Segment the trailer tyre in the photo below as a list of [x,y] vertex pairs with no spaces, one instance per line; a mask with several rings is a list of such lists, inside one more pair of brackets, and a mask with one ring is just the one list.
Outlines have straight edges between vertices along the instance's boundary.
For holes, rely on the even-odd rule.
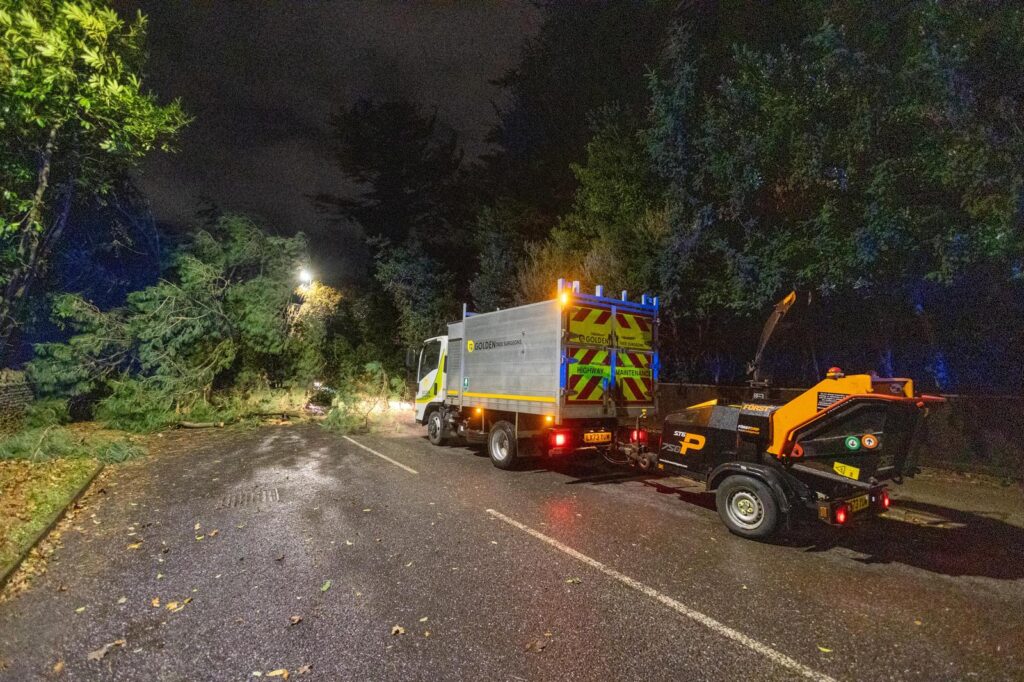
[[719,486],[716,493],[716,506],[721,518],[730,531],[745,538],[756,539],[764,539],[773,535],[779,528],[781,517],[778,501],[769,486],[759,479],[742,475],[733,475],[726,478]]
[[444,433],[444,426],[442,416],[440,410],[435,410],[429,416],[427,422],[427,433],[429,442],[434,445],[439,446],[444,445],[446,440]]
[[509,422],[499,421],[493,424],[488,437],[488,453],[495,467],[506,470],[514,468],[517,462],[517,444],[514,427]]

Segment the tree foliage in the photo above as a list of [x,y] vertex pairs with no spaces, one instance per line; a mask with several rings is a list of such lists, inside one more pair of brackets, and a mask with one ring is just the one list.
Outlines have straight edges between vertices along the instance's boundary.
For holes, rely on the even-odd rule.
[[439,250],[461,246],[457,237],[463,230],[466,205],[463,195],[462,155],[455,133],[442,127],[435,114],[426,113],[417,105],[406,100],[375,102],[362,100],[332,116],[330,122],[334,136],[334,155],[338,166],[356,187],[353,197],[351,187],[344,193],[324,193],[314,197],[315,204],[329,215],[357,222],[370,238],[385,238],[395,243],[410,239],[417,240],[426,247]]
[[487,138],[499,148],[485,158],[484,172],[493,194],[518,203],[537,213],[551,217],[571,206],[577,184],[569,164],[582,162],[591,132],[591,115],[613,105],[632,115],[642,116],[648,106],[644,76],[656,62],[662,36],[678,3],[662,0],[587,0],[580,2],[542,1],[544,20],[537,34],[527,41],[519,64],[497,81],[507,92],[508,103],[500,109],[501,120]]
[[[720,3],[681,4],[674,12],[677,22],[670,32],[650,31],[664,51],[646,75],[587,96],[589,59],[578,84],[563,83],[570,70],[538,68],[560,63],[566,49],[549,37],[614,20],[617,10],[594,2],[575,24],[553,6],[539,38],[528,46],[522,65],[505,80],[514,102],[495,137],[504,147],[488,167],[514,167],[520,149],[542,150],[516,167],[548,187],[532,186],[533,206],[562,206],[547,235],[523,245],[515,279],[502,291],[485,290],[486,300],[547,298],[557,276],[663,295],[661,339],[667,377],[741,381],[766,309],[794,287],[812,305],[794,310],[779,337],[776,368],[783,381],[809,382],[831,363],[913,375],[940,388],[990,386],[1020,390],[1023,367],[1005,354],[1024,337],[1019,303],[1024,259],[1021,86],[1004,75],[1022,71],[1024,10],[1011,3],[907,3],[898,14],[871,2],[768,3],[752,8]],[[579,138],[579,126],[558,152],[540,142],[562,113],[590,123],[575,159],[567,150]],[[573,104],[548,113],[534,94],[567,98]],[[644,111],[624,92],[645,83]],[[557,160],[574,182],[554,181],[549,164]],[[572,187],[572,202],[555,199]],[[1000,311],[1000,322],[989,323],[991,309]]]
[[325,366],[326,329],[340,302],[340,294],[319,284],[315,289],[295,292],[295,273],[306,258],[304,237],[270,237],[244,216],[225,215],[212,228],[199,230],[174,257],[171,271],[158,284],[130,294],[124,307],[103,311],[77,295],[61,295],[54,306],[57,318],[75,332],[68,342],[40,344],[29,371],[33,382],[42,394],[66,397],[89,395],[101,397],[99,413],[128,426],[158,426],[172,414],[186,412],[210,402],[217,388],[241,389],[306,382]]
[[143,87],[141,76],[144,59],[145,19],[140,15],[127,23],[105,4],[88,0],[0,0],[0,255],[0,346],[4,346],[19,318],[24,301],[34,282],[44,274],[52,250],[60,243],[72,204],[79,193],[88,199],[106,194],[127,168],[154,149],[168,149],[171,138],[187,121],[178,103],[162,105]]
[[[389,371],[399,365],[403,347],[418,346],[424,337],[440,334],[458,307],[454,301],[468,293],[476,258],[470,233],[473,201],[456,134],[441,124],[436,115],[407,100],[379,102],[360,101],[332,116],[335,161],[351,183],[336,193],[322,193],[312,198],[319,209],[335,219],[351,221],[361,226],[372,261],[370,277],[362,282],[350,312],[357,320],[360,333],[344,335],[350,349],[366,361],[382,360]],[[365,352],[366,343],[376,346],[376,352]]]
[[[850,347],[842,336],[852,331],[858,344],[876,354],[877,369],[891,374],[895,345],[913,355],[941,353],[935,334],[943,303],[954,289],[990,285],[977,274],[1002,271],[995,280],[1011,281],[1021,257],[1021,155],[1024,139],[1017,124],[1023,102],[1016,88],[1000,90],[1002,68],[1020,69],[1024,46],[1020,41],[1021,10],[1005,5],[915,3],[898,17],[875,13],[871,3],[839,3],[823,9],[816,27],[794,44],[755,49],[739,39],[713,88],[698,89],[710,79],[700,73],[702,42],[683,30],[669,44],[666,68],[653,79],[652,159],[668,185],[673,227],[666,248],[676,256],[662,284],[671,308],[687,310],[694,325],[711,320],[724,331],[757,314],[791,288],[813,293],[841,316],[842,335],[829,336],[827,327],[815,333],[841,357]],[[932,337],[910,349],[908,336]]]

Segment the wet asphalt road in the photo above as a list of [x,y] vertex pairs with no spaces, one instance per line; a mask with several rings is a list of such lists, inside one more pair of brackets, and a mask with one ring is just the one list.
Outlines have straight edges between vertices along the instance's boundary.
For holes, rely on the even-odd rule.
[[[386,459],[313,425],[169,434],[160,453],[104,473],[75,516],[64,524],[63,545],[29,590],[0,605],[0,680],[256,680],[281,667],[300,680],[458,679],[486,680],[730,679],[1024,679],[1024,530],[995,520],[907,501],[901,508],[931,520],[930,525],[887,519],[839,532],[820,526],[799,527],[782,543],[760,544],[732,537],[719,522],[710,497],[689,490],[681,479],[644,479],[596,460],[572,460],[510,472],[499,471],[474,448],[430,446],[418,432],[354,437]],[[88,660],[88,653],[119,640],[100,660]]]

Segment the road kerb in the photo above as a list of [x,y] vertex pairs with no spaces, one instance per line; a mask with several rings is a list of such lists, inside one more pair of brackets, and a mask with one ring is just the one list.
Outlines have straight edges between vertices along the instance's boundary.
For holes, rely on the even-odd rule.
[[24,548],[13,562],[0,575],[0,590],[4,587],[8,581],[15,573],[34,548],[49,534],[66,513],[82,496],[88,489],[105,466],[102,462],[98,462],[96,468],[78,489],[76,493],[60,508],[54,513],[52,517]]

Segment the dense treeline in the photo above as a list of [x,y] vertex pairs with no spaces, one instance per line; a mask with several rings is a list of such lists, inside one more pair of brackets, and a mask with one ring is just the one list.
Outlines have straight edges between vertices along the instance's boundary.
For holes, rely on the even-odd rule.
[[511,98],[490,138],[497,150],[474,165],[460,158],[457,139],[432,114],[407,103],[361,103],[336,117],[338,163],[368,189],[358,200],[317,199],[326,210],[364,225],[376,263],[370,296],[381,293],[397,315],[388,335],[393,353],[443,329],[462,301],[481,311],[550,296],[557,277],[662,296],[664,363],[671,378],[718,382],[742,382],[762,321],[773,302],[795,288],[802,299],[778,334],[768,367],[782,383],[806,383],[834,364],[862,371],[912,375],[929,388],[971,391],[1024,391],[1024,365],[1016,351],[1024,340],[1024,234],[1022,230],[1024,11],[1013,2],[902,3],[897,11],[874,2],[686,3],[636,2],[550,3],[542,31],[526,45],[520,65],[501,81]]
[[[544,25],[524,46],[518,66],[498,80],[506,95],[483,158],[466,159],[459,136],[430,107],[407,101],[360,101],[331,117],[335,161],[350,179],[344,188],[311,197],[327,223],[358,224],[365,239],[344,246],[361,255],[366,270],[334,286],[295,292],[295,272],[308,258],[303,240],[269,237],[248,219],[209,207],[186,232],[157,235],[127,177],[132,166],[152,149],[168,148],[187,119],[178,103],[162,104],[143,87],[145,20],[125,21],[96,1],[0,0],[0,125],[0,263],[0,352],[18,329],[66,342],[40,344],[31,371],[40,390],[61,397],[85,397],[111,414],[154,425],[203,408],[213,393],[302,386],[317,378],[339,386],[374,368],[365,383],[388,387],[407,349],[444,330],[465,303],[479,312],[550,297],[558,277],[661,297],[663,366],[668,379],[742,383],[764,318],[773,303],[794,288],[801,298],[777,333],[765,368],[781,384],[807,384],[832,366],[913,376],[929,390],[1024,392],[1024,231],[1022,225],[1024,66],[1024,10],[1010,2],[904,2],[896,10],[866,0],[752,3],[639,0],[544,4]],[[58,330],[43,324],[52,311]]]

